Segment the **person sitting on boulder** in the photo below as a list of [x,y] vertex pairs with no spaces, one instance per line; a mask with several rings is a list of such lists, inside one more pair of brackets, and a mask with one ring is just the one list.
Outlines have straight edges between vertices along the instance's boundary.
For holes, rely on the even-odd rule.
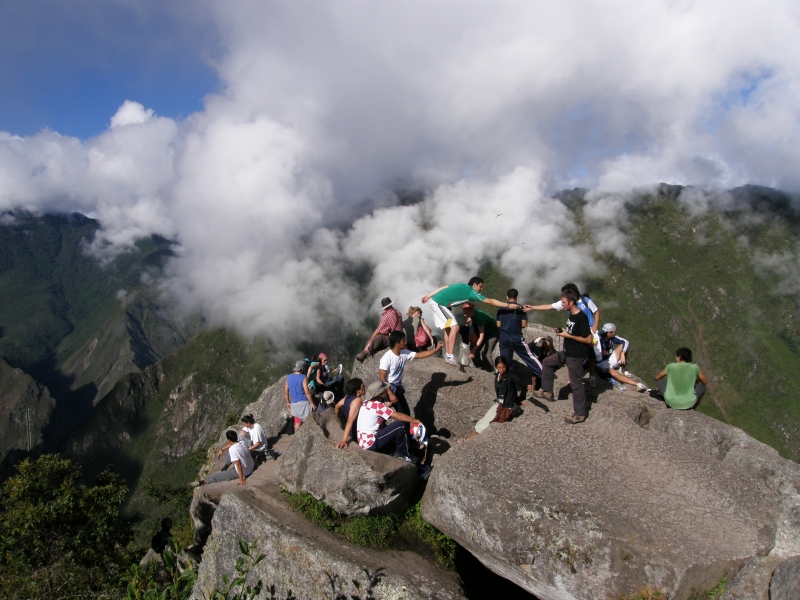
[[[496,372],[494,384],[495,394],[495,401],[481,420],[476,423],[475,430],[465,439],[468,440],[484,431],[491,422],[504,422],[508,420],[511,414],[524,399],[528,383],[510,371],[508,360],[502,356],[498,356],[494,362]],[[505,409],[505,418],[499,418]]]
[[422,304],[430,302],[430,307],[434,317],[435,325],[444,331],[445,345],[445,361],[454,366],[459,366],[454,355],[455,345],[458,338],[459,326],[451,308],[471,301],[484,303],[499,307],[511,308],[520,306],[514,303],[505,302],[485,297],[481,293],[484,283],[480,277],[472,277],[467,284],[460,283],[441,287],[427,295],[422,297]]
[[390,400],[390,404],[402,413],[409,414],[410,410],[405,395],[403,384],[403,374],[406,363],[415,359],[424,359],[438,352],[442,346],[441,341],[432,349],[421,352],[412,352],[406,349],[407,338],[404,331],[395,331],[390,334],[390,350],[381,357],[379,364],[379,377],[381,381],[389,385],[388,395]]
[[333,370],[329,370],[328,365],[328,356],[324,353],[320,353],[311,359],[307,376],[312,393],[320,395],[327,391],[332,391],[335,400],[344,396],[343,387],[343,377],[341,373],[341,365]]
[[[374,381],[367,388],[357,419],[357,435],[359,446],[364,450],[390,454],[412,464],[418,462],[417,458],[410,455],[407,436],[407,423],[418,424],[419,420],[394,410],[389,405],[389,385],[381,381]],[[395,419],[387,425],[386,420],[390,418]]]
[[247,479],[254,469],[254,461],[249,451],[247,444],[243,441],[239,441],[239,437],[236,431],[228,430],[226,433],[227,444],[222,447],[218,453],[219,458],[224,451],[228,450],[230,463],[236,467],[232,470],[224,470],[214,474],[203,480],[194,481],[189,484],[190,489],[196,487],[207,484],[233,480],[238,477],[237,485],[245,485]]
[[469,358],[476,367],[491,371],[491,356],[498,341],[498,335],[499,331],[496,319],[483,311],[477,310],[473,304],[465,302],[462,306],[462,311],[470,326],[467,329],[467,344],[469,344]]
[[407,317],[403,322],[404,329],[407,339],[407,347],[413,351],[422,351],[432,347],[435,343],[432,333],[422,316],[422,312],[421,307],[411,306],[407,313]]
[[392,306],[393,302],[389,297],[385,297],[381,301],[383,312],[379,323],[369,339],[362,352],[357,354],[356,359],[361,362],[374,355],[378,352],[389,347],[389,334],[393,331],[403,331],[403,321],[401,313]]
[[676,350],[676,362],[670,364],[656,375],[657,389],[667,405],[674,409],[685,410],[693,408],[704,395],[708,381],[698,365],[692,362],[692,352],[689,348],[681,347]]
[[542,366],[539,359],[526,343],[522,330],[527,326],[527,314],[517,305],[518,293],[516,289],[512,288],[507,291],[507,300],[518,308],[511,309],[501,308],[497,311],[497,325],[499,329],[499,354],[504,357],[509,365],[511,364],[515,353],[528,368],[531,374],[531,383],[528,390],[533,391],[536,386],[536,380],[542,376]]
[[287,378],[284,388],[284,392],[287,408],[294,418],[295,432],[308,417],[311,412],[316,409],[316,404],[311,393],[306,375],[304,374],[306,369],[306,363],[302,360],[296,362],[292,373]]
[[529,348],[534,355],[538,358],[540,362],[542,361],[552,354],[556,352],[552,336],[541,336],[537,338],[529,344]]
[[646,392],[649,388],[643,383],[637,382],[624,374],[619,368],[626,363],[626,354],[629,347],[629,341],[616,335],[616,326],[612,323],[605,323],[599,334],[601,345],[601,359],[596,365],[597,372],[603,377],[608,380],[612,379],[621,383],[635,386],[637,392]]
[[264,430],[261,425],[256,422],[252,414],[246,414],[241,419],[242,427],[240,440],[245,441],[248,445],[251,455],[256,460],[260,462],[273,458],[277,458],[277,453],[269,448],[269,443]]
[[334,409],[336,415],[340,420],[344,429],[341,441],[337,444],[336,448],[345,448],[350,440],[357,442],[356,429],[355,425],[366,389],[361,378],[351,378],[346,387],[346,396],[335,405]]

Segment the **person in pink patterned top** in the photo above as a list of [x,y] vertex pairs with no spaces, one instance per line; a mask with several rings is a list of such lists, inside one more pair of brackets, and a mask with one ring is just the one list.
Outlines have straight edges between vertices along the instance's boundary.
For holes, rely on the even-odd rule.
[[356,357],[360,362],[382,350],[390,347],[389,342],[389,336],[392,331],[403,331],[403,318],[401,313],[392,306],[393,302],[389,297],[385,297],[381,301],[383,312],[379,323],[362,351]]
[[[390,454],[407,462],[416,463],[418,459],[409,454],[406,423],[417,424],[419,420],[394,410],[388,404],[388,384],[381,381],[375,381],[367,387],[367,393],[359,411],[357,422],[357,440],[362,449],[386,454]],[[394,420],[387,425],[386,422],[391,416]]]

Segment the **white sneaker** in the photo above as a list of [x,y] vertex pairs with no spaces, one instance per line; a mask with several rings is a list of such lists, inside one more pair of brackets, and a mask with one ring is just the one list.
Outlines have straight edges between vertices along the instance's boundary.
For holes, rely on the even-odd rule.
[[446,356],[444,360],[448,364],[452,365],[453,366],[462,366],[451,356]]
[[647,386],[644,384],[640,382],[641,383],[637,383],[637,392],[638,392],[642,393],[647,391]]

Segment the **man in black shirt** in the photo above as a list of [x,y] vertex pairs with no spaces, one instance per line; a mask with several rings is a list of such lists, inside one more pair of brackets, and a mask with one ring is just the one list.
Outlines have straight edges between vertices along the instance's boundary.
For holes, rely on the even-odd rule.
[[[525,363],[531,373],[532,379],[531,391],[535,390],[536,378],[542,377],[542,364],[526,343],[522,331],[527,325],[527,314],[521,309],[500,308],[497,312],[497,324],[499,331],[498,337],[499,341],[499,353],[511,364],[514,353]],[[512,288],[507,291],[507,299],[509,303],[517,303],[518,291]]]
[[539,397],[550,401],[554,400],[553,388],[555,371],[563,365],[567,366],[570,384],[573,394],[573,415],[565,418],[566,423],[575,424],[585,421],[587,413],[586,395],[582,383],[585,360],[591,356],[593,343],[593,338],[588,318],[577,306],[578,296],[574,290],[567,289],[562,293],[561,300],[563,308],[569,313],[565,329],[556,328],[556,335],[564,339],[564,351],[549,356],[543,362],[542,388]]

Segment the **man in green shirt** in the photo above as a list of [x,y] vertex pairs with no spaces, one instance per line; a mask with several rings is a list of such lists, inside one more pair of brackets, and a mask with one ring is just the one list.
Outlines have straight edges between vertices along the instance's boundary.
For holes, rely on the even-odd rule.
[[675,409],[687,410],[693,408],[705,393],[708,380],[697,365],[692,362],[692,353],[689,348],[681,347],[676,352],[676,362],[668,365],[656,375],[657,387],[668,406]]
[[469,346],[469,358],[476,366],[485,370],[494,371],[491,361],[491,355],[498,341],[498,330],[496,318],[484,312],[476,309],[472,303],[464,303],[462,307],[463,314],[467,319],[468,325],[465,329],[466,334],[461,340]]
[[484,282],[480,277],[472,277],[466,285],[462,283],[441,287],[427,295],[422,297],[422,304],[430,302],[430,308],[433,313],[436,326],[443,330],[445,346],[445,361],[450,365],[459,366],[454,357],[455,345],[459,330],[459,326],[451,308],[470,302],[481,302],[495,306],[509,308],[521,306],[512,302],[504,302],[484,297],[481,293]]

